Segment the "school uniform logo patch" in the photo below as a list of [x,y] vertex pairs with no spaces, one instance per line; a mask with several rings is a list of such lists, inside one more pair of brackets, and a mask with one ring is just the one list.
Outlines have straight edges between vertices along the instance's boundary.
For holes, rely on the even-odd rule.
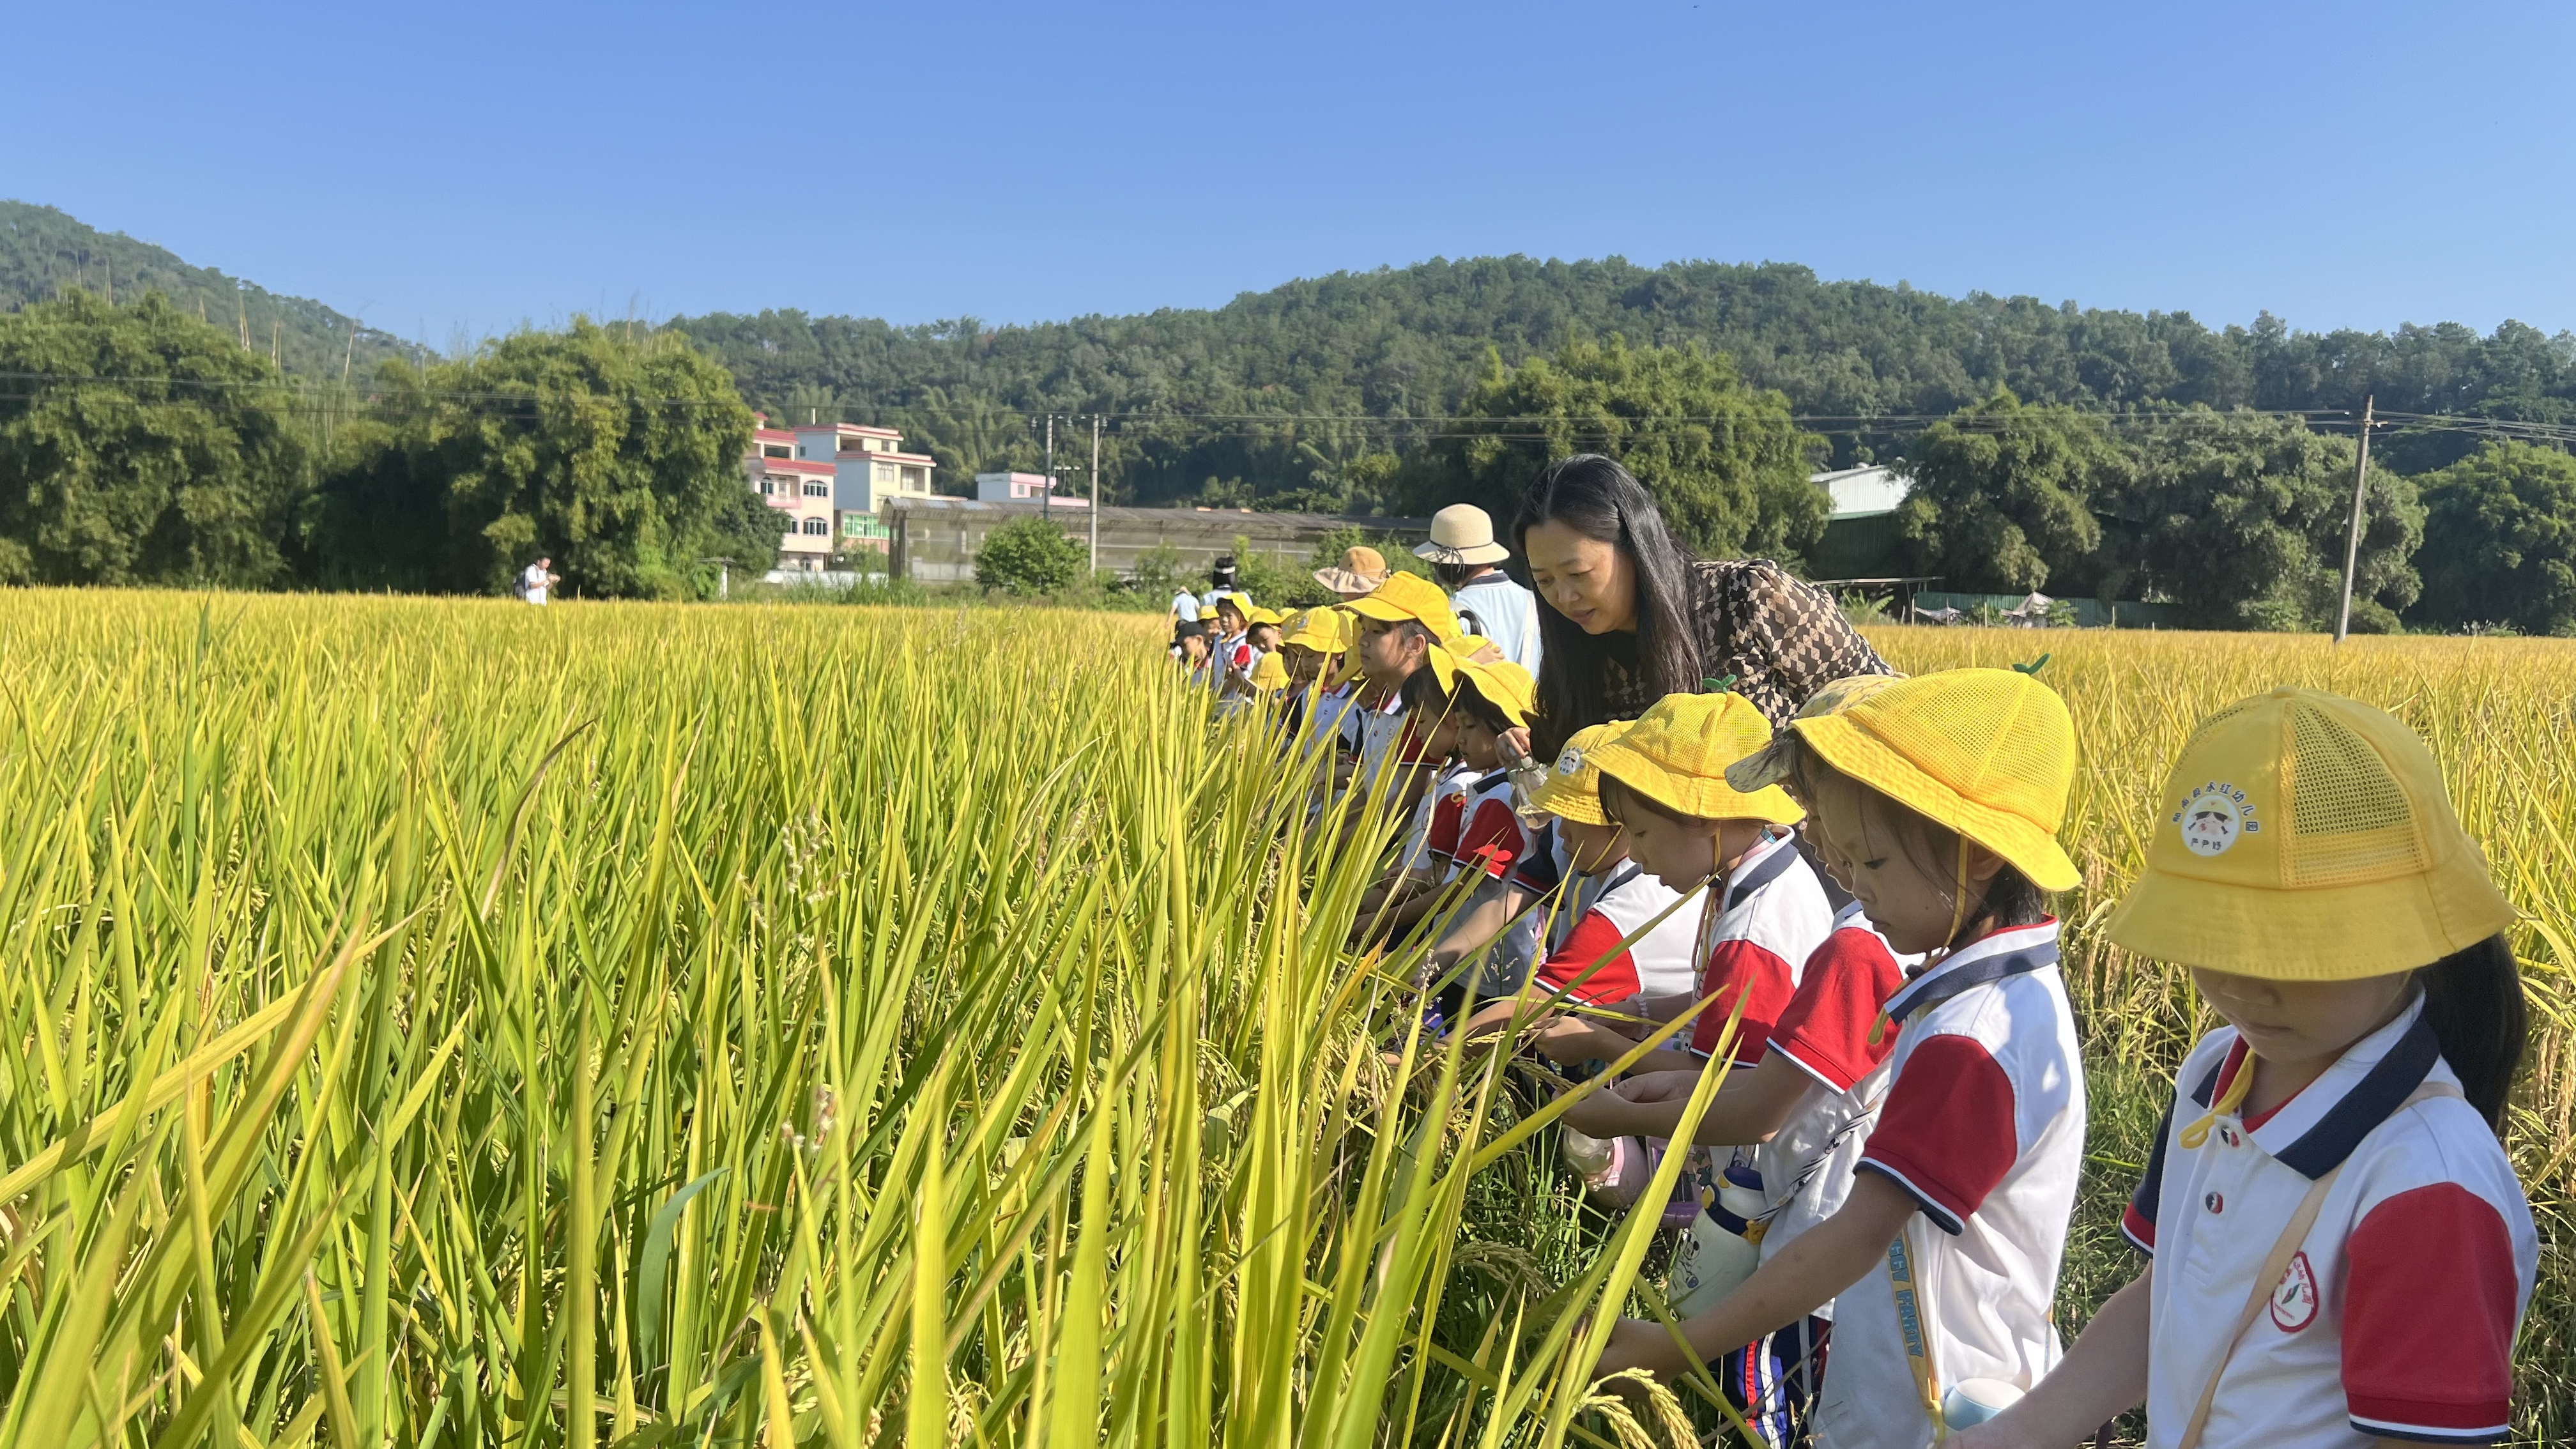
[[2296,1253],[2270,1296],[2269,1311],[2272,1321],[2283,1333],[2295,1333],[2307,1327],[2317,1316],[2320,1301],[2318,1287],[2307,1255],[2303,1251]]
[[1555,765],[1556,772],[1560,775],[1570,777],[1579,773],[1583,765],[1583,754],[1578,748],[1568,747],[1562,751]]
[[2261,831],[2255,808],[2244,791],[2224,782],[2211,781],[2195,787],[2169,818],[2179,826],[2184,847],[2203,857],[2214,857],[2228,851],[2243,835]]

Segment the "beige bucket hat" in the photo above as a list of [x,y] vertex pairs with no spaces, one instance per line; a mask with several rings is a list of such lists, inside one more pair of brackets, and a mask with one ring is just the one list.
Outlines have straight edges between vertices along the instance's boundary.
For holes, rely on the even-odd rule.
[[1414,555],[1439,564],[1461,565],[1498,562],[1510,557],[1510,550],[1497,542],[1491,517],[1481,508],[1471,504],[1453,504],[1438,511],[1433,518],[1429,541],[1413,549]]

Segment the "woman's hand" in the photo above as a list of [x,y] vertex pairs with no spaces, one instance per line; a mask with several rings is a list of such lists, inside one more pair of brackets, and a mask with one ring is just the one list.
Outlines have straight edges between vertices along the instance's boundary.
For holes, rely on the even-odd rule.
[[1498,748],[1504,766],[1508,768],[1528,760],[1531,741],[1531,731],[1525,726],[1515,726],[1498,735]]

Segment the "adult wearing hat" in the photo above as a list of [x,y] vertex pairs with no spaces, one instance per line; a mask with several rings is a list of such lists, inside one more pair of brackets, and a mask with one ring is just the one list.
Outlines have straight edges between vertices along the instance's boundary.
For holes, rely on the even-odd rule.
[[1382,554],[1376,549],[1364,546],[1354,546],[1345,550],[1339,566],[1314,571],[1313,576],[1322,586],[1333,591],[1346,604],[1370,594],[1386,581],[1390,571]]
[[1511,552],[1496,540],[1491,516],[1473,504],[1454,504],[1434,515],[1429,540],[1414,549],[1416,556],[1431,562],[1442,586],[1450,592],[1450,604],[1466,630],[1491,641],[1506,658],[1537,675],[1541,667],[1542,643],[1535,595],[1510,578],[1499,565]]
[[1667,694],[1705,691],[1716,678],[1761,710],[1776,730],[1787,727],[1810,695],[1838,678],[1892,672],[1824,591],[1796,579],[1773,560],[1696,560],[1672,538],[1650,493],[1623,465],[1603,455],[1575,455],[1551,464],[1525,502],[1513,530],[1537,591],[1545,667],[1538,671],[1541,711],[1529,754],[1550,760],[1575,730],[1610,720],[1637,717]]

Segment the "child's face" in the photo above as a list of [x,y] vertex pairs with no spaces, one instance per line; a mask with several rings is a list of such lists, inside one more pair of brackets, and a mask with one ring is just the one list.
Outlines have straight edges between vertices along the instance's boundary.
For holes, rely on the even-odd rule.
[[2253,1054],[2279,1066],[2328,1065],[2356,1042],[2393,1019],[2407,1003],[2411,972],[2345,981],[2313,982],[2278,981],[2193,967],[2190,971],[2201,993],[2215,1012],[2239,1030]]
[[1320,676],[1326,656],[1306,646],[1284,646],[1284,661],[1292,682],[1301,685],[1310,684]]
[[1227,635],[1243,633],[1245,622],[1245,615],[1231,603],[1223,603],[1218,606],[1217,617],[1220,629]]
[[1209,646],[1206,637],[1201,634],[1184,635],[1181,641],[1183,657],[1193,663],[1203,662],[1207,658]]
[[1719,838],[1724,822],[1674,819],[1636,806],[1629,803],[1622,822],[1630,858],[1644,871],[1675,891],[1689,891],[1716,873],[1719,859]]
[[1481,720],[1464,711],[1460,711],[1456,734],[1458,751],[1467,764],[1480,771],[1491,771],[1501,767],[1500,736]]
[[1254,627],[1251,634],[1251,641],[1256,647],[1266,651],[1275,649],[1279,646],[1281,635],[1276,625],[1262,624]]
[[[1817,782],[1813,819],[1819,827],[1828,859],[1839,858],[1848,876],[1847,887],[1862,904],[1865,914],[1898,954],[1926,953],[1947,947],[1954,929],[1967,923],[1957,920],[1957,859],[1944,868],[1919,860],[1884,819],[1885,809],[1867,791],[1847,778],[1837,776]],[[1966,846],[1967,885],[1972,893],[1980,894],[2002,868],[2000,859],[1979,846]]]
[[[1852,870],[1849,862],[1831,847],[1812,812],[1797,828],[1799,835],[1814,853],[1816,859],[1836,885],[1847,895],[1853,892]],[[1801,799],[1801,808],[1812,809]]]
[[1423,645],[1398,623],[1364,617],[1356,650],[1361,669],[1373,682],[1383,685],[1399,684],[1421,664]]
[[1412,726],[1422,741],[1424,755],[1432,760],[1445,759],[1458,751],[1460,727],[1466,716],[1463,711],[1443,708],[1436,716],[1416,710],[1411,717]]
[[1555,825],[1565,844],[1572,868],[1578,873],[1589,876],[1599,875],[1629,857],[1623,829],[1618,824],[1594,825],[1560,817]]

